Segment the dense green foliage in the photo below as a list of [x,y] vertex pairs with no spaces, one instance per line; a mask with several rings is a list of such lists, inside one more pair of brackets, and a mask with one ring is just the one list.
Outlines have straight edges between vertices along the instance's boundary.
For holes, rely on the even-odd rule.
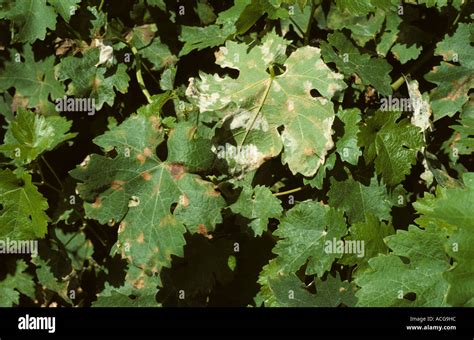
[[[1,129],[0,163],[0,306],[376,306],[474,306],[474,179],[472,154],[474,149],[474,47],[473,2],[458,0],[279,0],[192,1],[154,0],[0,0],[0,113]],[[39,245],[36,252],[16,254],[11,244]]]

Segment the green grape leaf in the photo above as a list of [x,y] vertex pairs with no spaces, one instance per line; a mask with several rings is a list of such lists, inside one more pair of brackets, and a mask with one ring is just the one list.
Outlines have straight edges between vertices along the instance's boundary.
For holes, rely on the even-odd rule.
[[0,152],[12,159],[15,164],[29,164],[44,152],[52,150],[61,143],[75,137],[77,133],[68,133],[72,123],[64,118],[59,116],[52,116],[46,117],[38,115],[30,111],[19,108],[15,119],[10,122],[4,140],[4,144],[0,146]]
[[79,6],[79,3],[83,0],[48,0],[48,4],[49,2],[55,9],[58,14],[67,22],[68,22]]
[[[357,48],[352,43],[343,33],[339,32],[328,34],[328,41],[321,44],[322,55],[325,62],[334,62],[339,70],[348,77],[355,73],[359,76],[364,85],[372,85],[381,95],[389,95],[393,92],[390,85],[391,81],[389,74],[393,68],[386,60],[379,58],[373,58],[368,54],[361,54]],[[337,50],[336,52],[333,48]]]
[[56,278],[52,272],[48,262],[43,259],[39,257],[33,258],[33,262],[36,266],[36,274],[38,281],[43,287],[43,289],[47,289],[58,294],[58,295],[68,303],[73,304],[71,300],[68,295],[68,281],[60,281]]
[[356,292],[357,306],[388,307],[435,307],[448,306],[445,300],[447,284],[443,277],[443,272],[449,268],[449,260],[444,251],[444,243],[446,239],[446,234],[434,229],[422,230],[415,226],[410,226],[408,231],[398,230],[396,234],[386,237],[387,246],[393,251],[388,255],[380,255],[369,260],[370,269],[356,274],[355,283],[362,288]]
[[[49,102],[49,97],[54,100],[63,96],[65,92],[62,84],[58,81],[54,71],[54,56],[50,56],[40,61],[35,61],[34,54],[30,45],[24,45],[23,50],[23,55],[14,50],[10,50],[10,61],[5,63],[5,68],[0,74],[0,91],[5,91],[11,88],[15,88],[15,92],[17,96],[21,96],[27,98],[26,107],[35,108],[46,114],[51,114],[55,112],[55,106]],[[24,61],[20,60],[24,57]]]
[[357,135],[359,131],[359,125],[361,118],[361,114],[359,109],[354,108],[352,109],[341,110],[337,113],[337,117],[343,122],[344,126],[344,134],[339,139],[336,143],[336,151],[340,156],[342,160],[354,165],[357,165],[359,157],[363,154],[357,144]]
[[198,176],[187,173],[185,167],[175,163],[163,162],[155,155],[155,149],[163,139],[163,127],[158,116],[143,114],[133,115],[122,123],[104,134],[94,139],[95,143],[106,151],[116,150],[117,155],[113,158],[93,154],[80,166],[70,173],[81,182],[78,186],[79,193],[85,201],[86,215],[103,223],[111,221],[120,222],[118,241],[114,250],[128,260],[136,268],[141,269],[135,274],[129,271],[130,277],[138,277],[133,286],[142,286],[143,275],[147,273],[159,274],[162,267],[171,265],[171,255],[182,256],[185,242],[183,235],[187,228],[192,233],[199,233],[207,236],[222,219],[220,212],[225,202],[212,184],[203,180]]
[[447,302],[452,305],[457,306],[462,306],[468,303],[474,295],[474,240],[473,236],[474,226],[474,218],[472,214],[472,206],[474,202],[474,173],[466,173],[463,177],[465,188],[445,188],[438,186],[436,193],[436,197],[430,194],[427,195],[413,204],[415,208],[421,216],[415,220],[421,226],[429,230],[434,230],[443,229],[440,233],[444,232],[449,234],[449,241],[444,240],[446,244],[444,248],[450,256],[454,259],[454,263],[452,267],[443,274],[449,285],[447,292]]
[[127,37],[128,42],[137,49],[139,55],[153,64],[152,70],[160,70],[176,63],[177,59],[171,52],[168,47],[168,46],[161,42],[159,37],[156,36],[157,28],[155,24],[148,24],[132,28],[133,29]]
[[18,178],[11,170],[0,170],[0,203],[2,207],[0,211],[0,237],[4,238],[29,240],[44,237],[47,232],[48,217],[45,212],[48,208],[48,204],[45,198],[39,193],[37,188],[32,182],[31,175],[24,173]]
[[278,255],[276,260],[279,267],[279,272],[284,274],[296,271],[306,263],[306,274],[316,274],[321,277],[330,268],[336,257],[340,257],[340,254],[326,252],[326,241],[331,242],[335,239],[338,240],[347,234],[346,225],[342,211],[333,208],[318,202],[306,201],[296,205],[291,209],[287,213],[282,219],[274,235],[281,238],[273,249],[273,253]]
[[210,47],[222,45],[227,39],[230,36],[238,32],[235,25],[238,19],[247,6],[251,3],[251,0],[236,0],[233,6],[227,10],[219,13],[215,24],[204,27],[186,26],[181,26],[181,33],[178,40],[185,43],[179,54],[179,57],[189,54],[192,50],[201,50]]
[[345,211],[348,218],[349,224],[360,222],[367,222],[367,213],[373,214],[380,220],[390,221],[390,217],[391,203],[384,186],[378,184],[377,179],[373,176],[368,187],[350,177],[344,181],[337,181],[331,177],[331,183],[329,193],[328,191],[329,202],[332,207],[339,208]]
[[168,156],[167,161],[173,163],[178,163],[184,165],[191,172],[201,171],[210,168],[213,164],[215,157],[214,153],[211,150],[211,141],[200,134],[205,127],[199,128],[188,122],[180,122],[172,129],[170,131],[168,135]]
[[142,289],[136,290],[127,286],[116,288],[107,283],[105,289],[97,295],[97,300],[92,303],[92,307],[143,307],[162,307],[156,300],[157,289],[153,288]]
[[425,79],[439,86],[432,90],[431,97],[432,108],[435,116],[435,121],[445,116],[451,116],[460,110],[469,97],[468,93],[474,86],[474,48],[471,44],[474,34],[472,25],[464,24],[459,24],[458,28],[452,37],[446,36],[442,41],[438,43],[435,50],[435,54],[442,56],[445,61],[458,63],[462,66],[457,66],[447,62],[443,62],[438,66],[434,67],[431,72],[425,75]]
[[44,40],[46,35],[47,29],[55,29],[56,25],[56,14],[53,7],[47,5],[46,0],[15,0],[8,3],[9,7],[5,10],[5,14],[3,18],[10,20],[14,23],[18,30],[18,31],[14,37],[15,41],[31,43],[35,42],[37,39]]
[[82,58],[70,56],[63,59],[60,64],[59,72],[61,81],[72,80],[69,84],[67,94],[77,97],[93,99],[97,110],[101,109],[104,103],[112,106],[115,99],[115,94],[114,89],[122,93],[126,93],[130,79],[127,73],[127,66],[124,64],[117,65],[112,75],[106,77],[107,68],[102,65],[98,66],[100,53],[100,48],[92,48],[84,52]]
[[372,258],[380,254],[388,254],[388,247],[384,242],[384,238],[390,235],[394,234],[394,227],[381,221],[374,215],[370,213],[367,213],[363,222],[358,222],[351,225],[349,229],[349,234],[345,239],[346,242],[355,241],[363,242],[364,246],[364,253],[360,255],[358,254],[346,254],[337,262],[347,265],[357,265],[357,271],[363,271],[369,268],[368,261]]
[[30,274],[26,273],[27,265],[24,260],[16,260],[16,269],[14,274],[7,274],[6,278],[0,282],[0,307],[11,307],[19,304],[19,298],[21,293],[33,299],[35,295],[35,287],[33,279]]
[[413,125],[406,119],[397,122],[400,113],[388,111],[382,111],[378,110],[375,115],[367,120],[365,126],[362,126],[358,135],[358,141],[359,145],[364,147],[364,157],[367,163],[375,160],[375,169],[377,174],[381,174],[386,185],[393,186],[401,182],[410,171],[412,166],[416,161],[416,154],[423,146],[423,136],[419,127]]
[[[331,128],[334,118],[333,105],[327,99],[346,86],[342,79],[342,75],[333,72],[321,61],[319,49],[307,46],[296,50],[285,62],[285,72],[278,76],[264,71],[275,63],[284,61],[287,42],[272,32],[266,35],[261,44],[247,52],[248,45],[228,41],[216,55],[216,62],[223,67],[233,68],[240,71],[238,79],[224,78],[202,74],[199,81],[192,79],[186,93],[195,100],[201,112],[214,111],[230,107],[228,103],[234,103],[241,109],[235,110],[227,110],[227,115],[223,118],[231,120],[230,127],[239,147],[244,146],[255,149],[252,157],[246,157],[247,161],[253,161],[253,169],[258,167],[264,160],[278,155],[283,147],[282,162],[288,165],[293,174],[300,173],[306,176],[312,176],[323,163],[327,152],[333,145]],[[312,89],[318,90],[322,96],[313,98],[310,93]],[[280,134],[276,129],[284,124],[284,131]],[[315,67],[309,68],[309,63]],[[260,142],[257,146],[254,141]]]
[[346,306],[351,306],[355,305],[354,286],[346,281],[342,281],[337,273],[335,277],[328,275],[326,281],[315,278],[316,294],[310,293],[306,288],[305,284],[293,273],[285,275],[278,272],[278,266],[273,259],[269,264],[265,266],[260,274],[258,282],[262,285],[261,289],[255,299],[257,306],[263,305],[266,307],[336,307],[342,304]]
[[400,61],[401,65],[406,63],[410,60],[413,60],[418,58],[422,50],[422,48],[415,45],[413,45],[409,47],[403,44],[396,43],[392,48],[391,51],[395,58]]
[[253,231],[255,236],[260,236],[263,232],[267,230],[268,222],[269,218],[279,218],[283,211],[280,200],[274,196],[268,188],[264,186],[259,185],[253,188],[245,186],[239,196],[238,200],[228,207],[235,213],[237,213],[251,220],[249,224]]

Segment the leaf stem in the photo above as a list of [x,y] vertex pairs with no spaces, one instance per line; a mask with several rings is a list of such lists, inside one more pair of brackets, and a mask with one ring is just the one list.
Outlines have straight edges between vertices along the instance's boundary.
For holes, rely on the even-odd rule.
[[50,172],[51,172],[55,179],[58,183],[59,184],[62,191],[64,191],[64,188],[62,183],[54,170],[46,159],[42,154],[41,156],[40,156],[42,160],[48,168]]
[[148,103],[152,103],[151,95],[147,89],[143,79],[143,77],[141,69],[141,60],[137,50],[136,47],[132,46],[131,49],[135,57],[137,62],[136,65],[136,75],[137,81],[139,84],[142,92],[145,96],[148,102]]
[[303,190],[305,187],[306,186],[301,186],[303,187],[300,187],[285,191],[276,193],[273,193],[273,196],[281,196],[289,194]]

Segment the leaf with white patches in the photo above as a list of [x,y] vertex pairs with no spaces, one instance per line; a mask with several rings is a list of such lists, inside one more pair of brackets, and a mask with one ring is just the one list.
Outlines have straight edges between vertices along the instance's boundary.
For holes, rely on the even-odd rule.
[[[191,79],[186,93],[198,106],[201,113],[209,111],[219,111],[225,114],[224,119],[233,121],[229,127],[238,148],[247,144],[254,144],[261,155],[261,162],[278,155],[283,147],[282,160],[294,174],[299,173],[311,177],[324,162],[327,151],[333,147],[332,134],[332,125],[334,118],[333,104],[328,100],[338,91],[346,87],[341,75],[330,70],[323,62],[318,48],[306,46],[295,51],[286,59],[285,53],[288,42],[274,33],[269,33],[263,38],[262,43],[249,50],[247,45],[229,41],[216,54],[216,63],[221,66],[240,70],[238,79],[201,74],[200,80]],[[253,142],[262,139],[272,141],[263,148]],[[314,88],[322,95],[315,98],[310,94]],[[278,65],[284,63],[282,74],[277,74]],[[276,129],[280,126],[285,127],[281,133]],[[235,111],[235,104],[239,109]],[[257,139],[256,134],[261,134]]]

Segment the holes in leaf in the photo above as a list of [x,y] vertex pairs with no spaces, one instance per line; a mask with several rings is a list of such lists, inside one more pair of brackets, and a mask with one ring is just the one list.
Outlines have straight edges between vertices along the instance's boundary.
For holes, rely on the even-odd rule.
[[322,96],[319,91],[315,89],[311,89],[310,91],[310,95],[314,98],[315,97],[322,97]]
[[278,76],[282,74],[286,71],[286,66],[279,64],[271,64],[266,70],[266,72],[270,75],[272,75],[272,71],[273,69],[273,74],[274,76]]
[[415,301],[416,299],[416,293],[412,292],[409,292],[404,295],[404,299],[411,301]]
[[173,203],[172,205],[171,203],[170,209],[170,213],[173,214],[175,209],[176,209],[177,205],[177,203]]

